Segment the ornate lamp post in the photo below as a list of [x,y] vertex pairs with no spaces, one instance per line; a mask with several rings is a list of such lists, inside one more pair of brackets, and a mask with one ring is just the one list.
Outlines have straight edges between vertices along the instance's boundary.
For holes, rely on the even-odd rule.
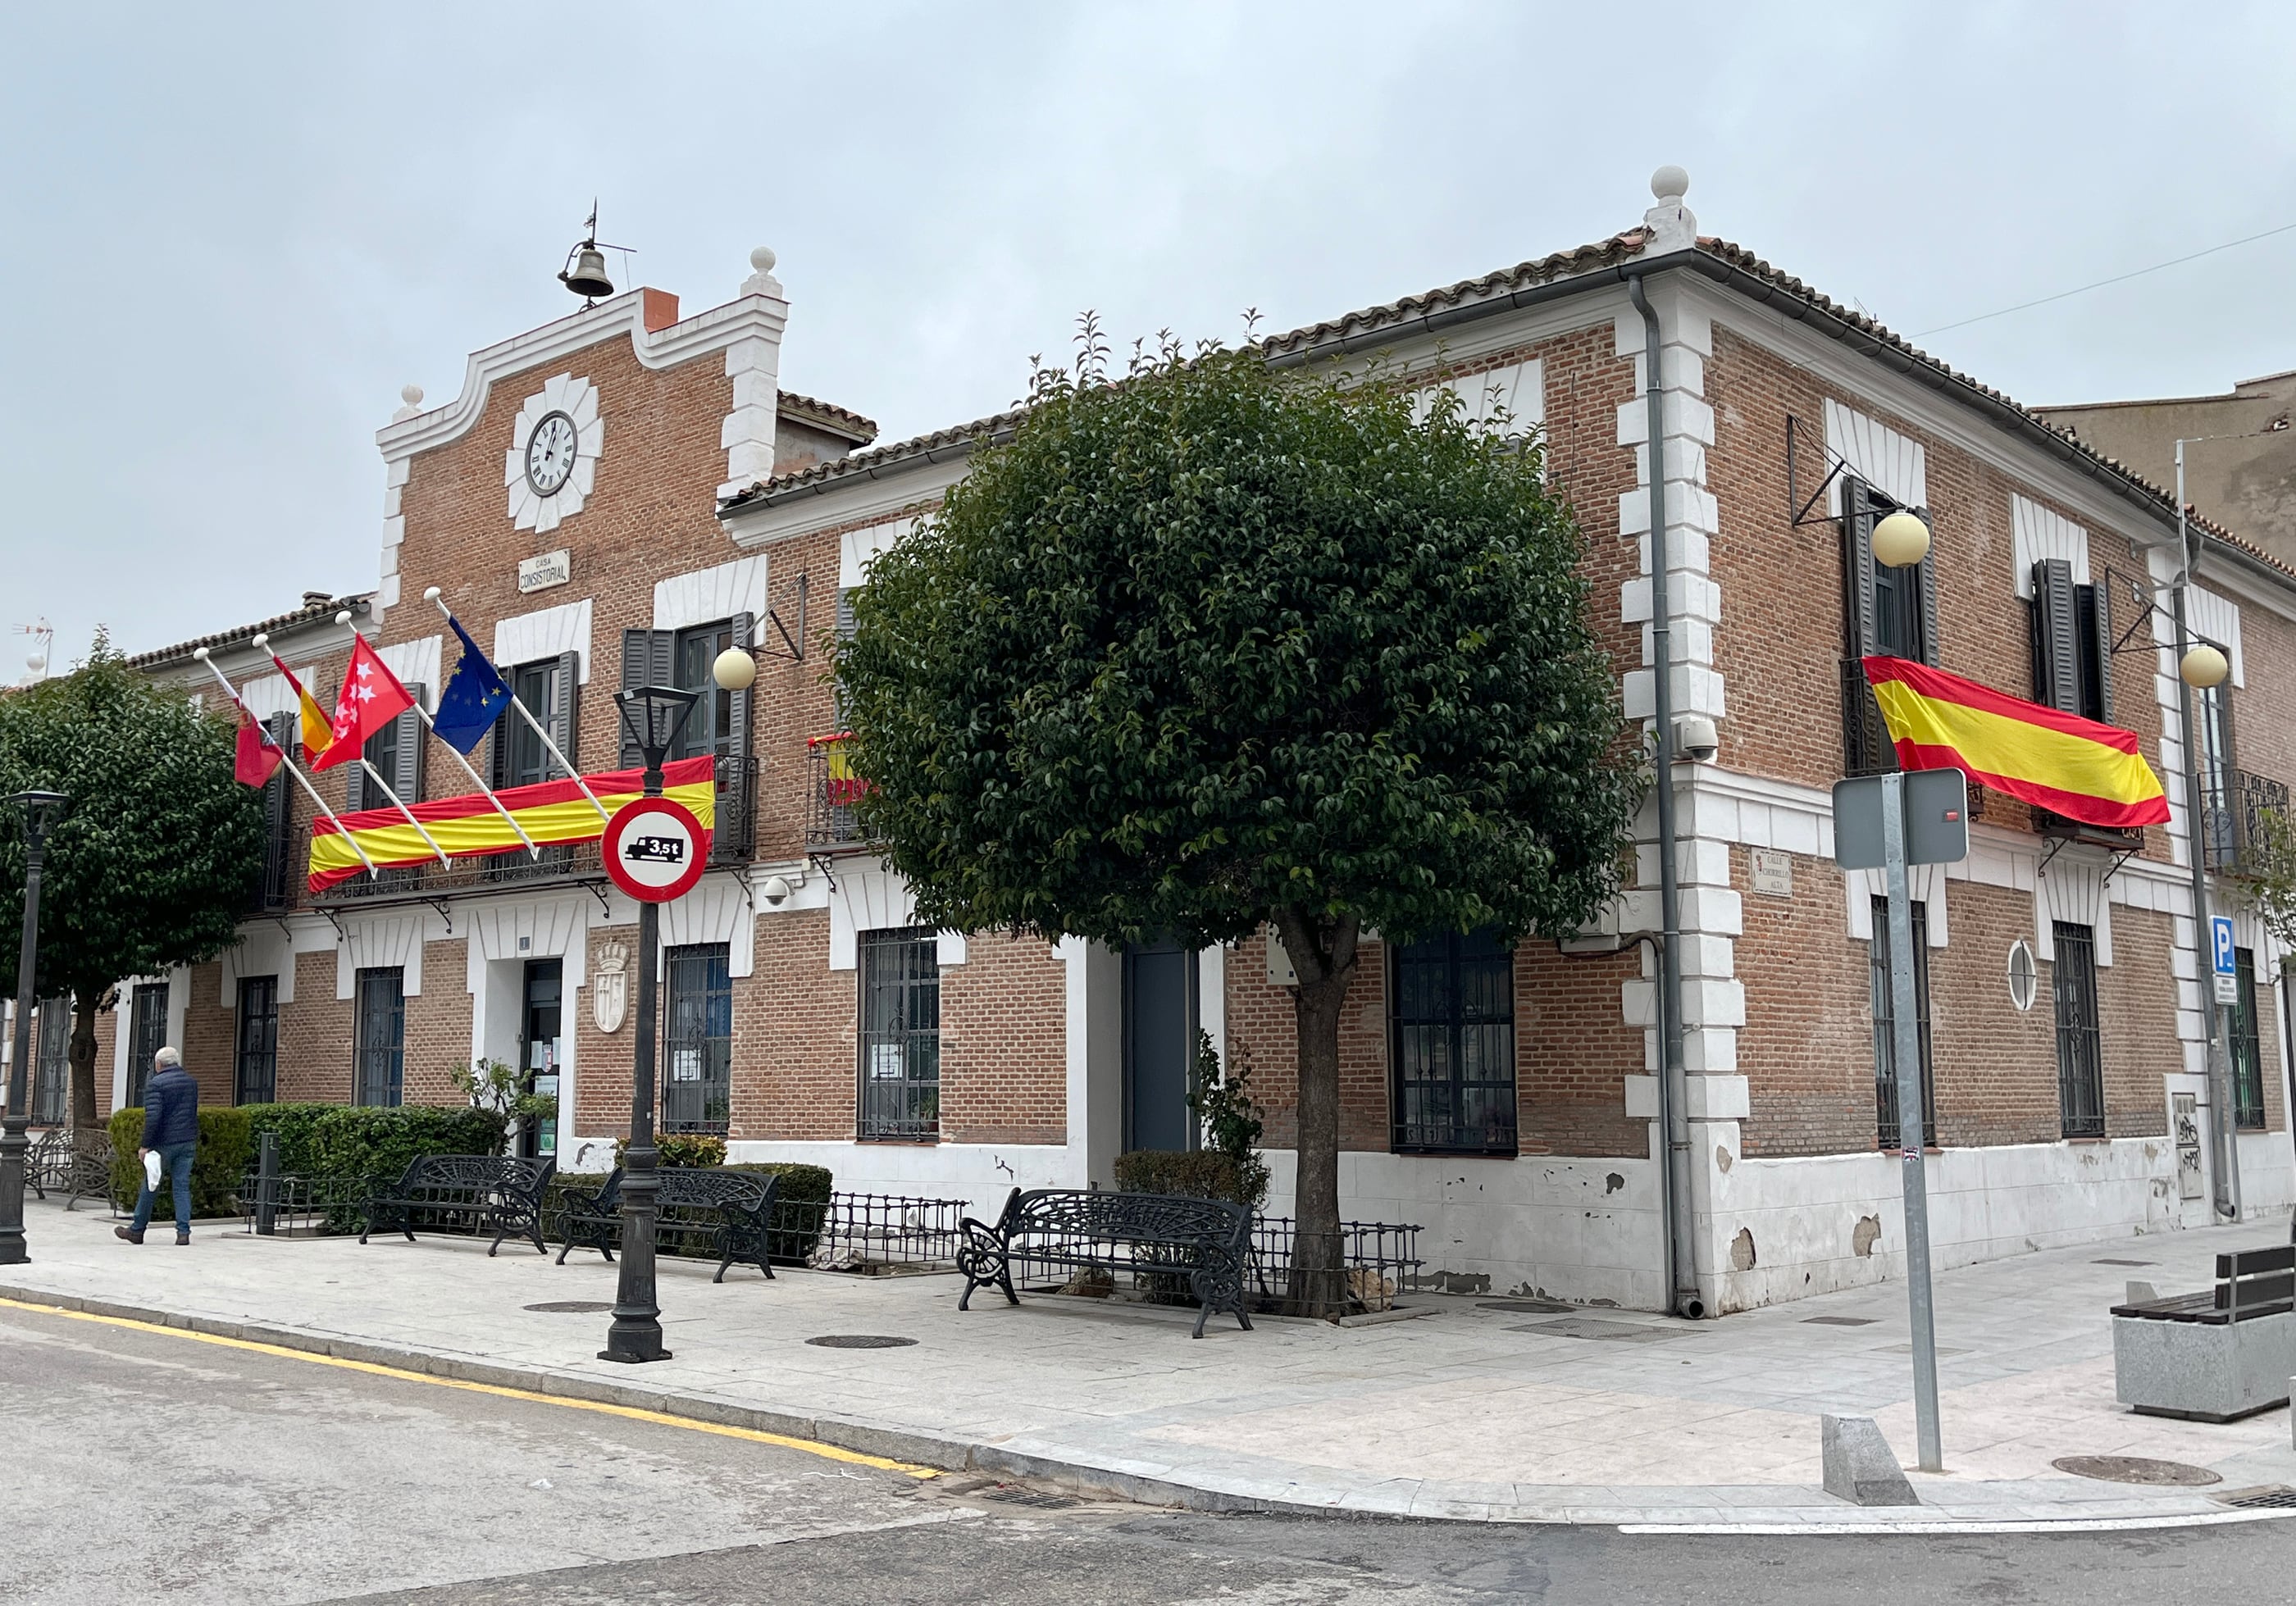
[[45,840],[53,817],[70,800],[61,793],[30,790],[12,799],[22,809],[26,837],[26,883],[11,1069],[4,1117],[0,1115],[0,1265],[23,1264],[28,1258],[24,1231],[23,1200],[29,1115],[28,1062],[30,1052],[30,1019],[36,979],[38,906]]
[[[654,1114],[659,1002],[660,912],[658,903],[641,901],[631,1123],[621,1192],[622,1254],[613,1318],[601,1360],[635,1364],[671,1358],[663,1343],[657,1297],[655,1243],[659,1184]],[[656,685],[622,691],[617,697],[624,726],[644,756],[644,795],[659,798],[664,791],[663,764],[701,693]]]

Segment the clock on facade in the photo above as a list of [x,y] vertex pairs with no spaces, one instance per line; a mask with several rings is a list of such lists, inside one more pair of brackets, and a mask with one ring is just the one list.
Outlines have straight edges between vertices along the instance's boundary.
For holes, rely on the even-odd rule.
[[593,488],[595,465],[603,442],[596,388],[586,379],[563,373],[548,381],[520,410],[504,461],[504,485],[508,494],[507,512],[519,528],[544,534],[580,511]]

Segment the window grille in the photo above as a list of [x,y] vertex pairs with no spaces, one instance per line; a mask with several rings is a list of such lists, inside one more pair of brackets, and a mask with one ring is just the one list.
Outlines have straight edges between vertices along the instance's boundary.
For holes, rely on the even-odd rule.
[[37,1047],[35,1063],[37,1074],[31,1116],[32,1124],[45,1126],[62,1125],[66,1120],[69,1100],[70,1071],[70,1045],[72,1020],[69,995],[61,995],[40,1001],[37,1015]]
[[402,1103],[404,1068],[404,979],[401,968],[362,969],[357,972],[355,1102],[364,1106],[395,1107]]
[[267,976],[240,979],[235,1077],[235,1102],[242,1105],[275,1102],[278,1019],[277,978]]
[[2256,971],[2254,949],[2243,947],[2235,949],[2236,1002],[2229,1012],[2228,1047],[2233,1076],[2234,1117],[2236,1129],[2261,1130],[2265,1127],[2264,1084],[2256,995]]
[[865,932],[860,938],[861,1001],[858,1135],[865,1139],[930,1140],[939,1137],[939,987],[937,935],[928,929],[910,928]]
[[1393,1148],[1398,1151],[1513,1155],[1517,1149],[1517,1102],[1514,1045],[1513,961],[1512,952],[1488,930],[1465,934],[1445,933],[1390,951],[1390,1047]]
[[2102,1077],[2101,1033],[2093,927],[2061,922],[2053,924],[2054,959],[2053,978],[2062,1130],[2066,1138],[2102,1138],[2107,1134]]
[[131,994],[127,1105],[141,1106],[144,1102],[153,1056],[167,1045],[169,986],[166,982],[137,984]]
[[[1872,899],[1872,938],[1869,946],[1869,971],[1878,1145],[1884,1150],[1901,1147],[1901,1127],[1896,1073],[1893,996],[1890,982],[1890,935],[1886,897]],[[1918,1032],[1923,1128],[1925,1144],[1935,1144],[1938,1137],[1927,952],[1926,907],[1920,900],[1909,900],[1915,1011]]]
[[725,1135],[729,1127],[732,1008],[728,945],[677,946],[666,951],[665,963],[663,1081],[661,1093],[662,1130]]

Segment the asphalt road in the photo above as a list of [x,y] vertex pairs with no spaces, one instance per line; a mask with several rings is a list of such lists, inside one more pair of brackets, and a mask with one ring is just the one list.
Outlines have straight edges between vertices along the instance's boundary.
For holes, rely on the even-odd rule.
[[232,1347],[192,1337],[0,1307],[0,1516],[6,1523],[0,1600],[48,1602],[405,1602],[408,1606],[670,1606],[726,1602],[866,1606],[1121,1602],[1126,1606],[1537,1602],[1628,1603],[2069,1602],[2096,1606],[2218,1594],[2242,1600],[2284,1599],[2296,1558],[2296,1520],[2077,1536],[1648,1536],[1586,1528],[1515,1529],[1173,1514],[957,1479],[925,1479],[773,1443]]

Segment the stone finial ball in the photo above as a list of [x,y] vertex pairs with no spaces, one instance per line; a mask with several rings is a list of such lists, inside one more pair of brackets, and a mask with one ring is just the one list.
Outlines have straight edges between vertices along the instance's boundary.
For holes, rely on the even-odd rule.
[[1690,178],[1685,170],[1678,165],[1668,164],[1656,168],[1650,181],[1652,193],[1661,203],[1679,201],[1686,193]]
[[424,391],[422,386],[409,383],[402,388],[400,394],[404,405],[411,408],[420,408],[424,397]]
[[776,255],[771,248],[761,245],[753,249],[748,258],[755,272],[761,274],[770,274],[777,262]]

